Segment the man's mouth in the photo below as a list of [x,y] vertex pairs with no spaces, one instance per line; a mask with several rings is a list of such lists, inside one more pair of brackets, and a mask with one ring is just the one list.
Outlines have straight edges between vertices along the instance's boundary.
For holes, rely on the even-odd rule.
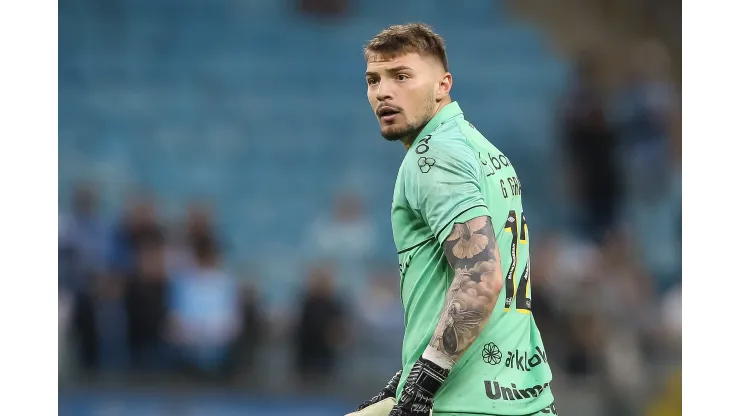
[[385,122],[392,122],[396,115],[400,113],[400,110],[388,106],[384,106],[377,109],[377,114],[380,119]]

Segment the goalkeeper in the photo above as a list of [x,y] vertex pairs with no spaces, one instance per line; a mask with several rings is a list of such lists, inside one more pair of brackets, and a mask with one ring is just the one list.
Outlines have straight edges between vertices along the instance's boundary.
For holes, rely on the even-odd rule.
[[402,300],[405,312],[405,329],[402,353],[402,368],[377,395],[359,407],[359,415],[428,416],[433,409],[435,416],[525,415],[556,414],[550,384],[552,376],[540,335],[531,311],[529,231],[522,206],[522,186],[509,159],[467,121],[459,105],[450,98],[452,81],[443,40],[426,25],[408,24],[384,29],[365,47],[367,96],[380,125],[381,135],[389,141],[399,141],[407,151],[396,180],[391,213],[392,228],[399,258]]

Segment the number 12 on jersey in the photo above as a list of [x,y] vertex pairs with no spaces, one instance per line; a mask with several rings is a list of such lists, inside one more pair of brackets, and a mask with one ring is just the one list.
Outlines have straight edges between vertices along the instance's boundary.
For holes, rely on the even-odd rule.
[[521,215],[521,225],[518,224],[516,211],[510,210],[505,224],[504,231],[512,233],[512,241],[510,249],[511,260],[511,264],[505,278],[505,291],[506,298],[505,303],[504,312],[509,312],[513,303],[517,312],[527,314],[531,313],[530,261],[528,256],[524,269],[516,282],[519,244],[527,244],[527,238],[528,230],[526,220],[523,212]]

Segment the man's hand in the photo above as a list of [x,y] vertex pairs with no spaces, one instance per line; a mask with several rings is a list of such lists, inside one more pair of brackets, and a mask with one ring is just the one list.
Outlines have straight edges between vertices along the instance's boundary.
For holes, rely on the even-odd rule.
[[428,416],[433,407],[434,396],[437,392],[449,374],[449,370],[443,368],[431,361],[422,357],[413,366],[407,379],[399,401],[390,412],[389,416]]
[[399,370],[390,380],[384,388],[375,396],[369,400],[361,404],[357,409],[357,411],[361,410],[369,406],[384,400],[388,398],[395,398],[397,388],[402,374],[402,370]]

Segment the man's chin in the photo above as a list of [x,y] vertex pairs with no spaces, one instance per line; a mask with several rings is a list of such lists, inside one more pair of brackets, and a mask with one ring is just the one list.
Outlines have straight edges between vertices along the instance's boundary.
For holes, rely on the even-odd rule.
[[394,141],[403,140],[411,134],[411,130],[407,128],[405,129],[395,129],[391,128],[389,129],[381,129],[381,135],[388,141]]

